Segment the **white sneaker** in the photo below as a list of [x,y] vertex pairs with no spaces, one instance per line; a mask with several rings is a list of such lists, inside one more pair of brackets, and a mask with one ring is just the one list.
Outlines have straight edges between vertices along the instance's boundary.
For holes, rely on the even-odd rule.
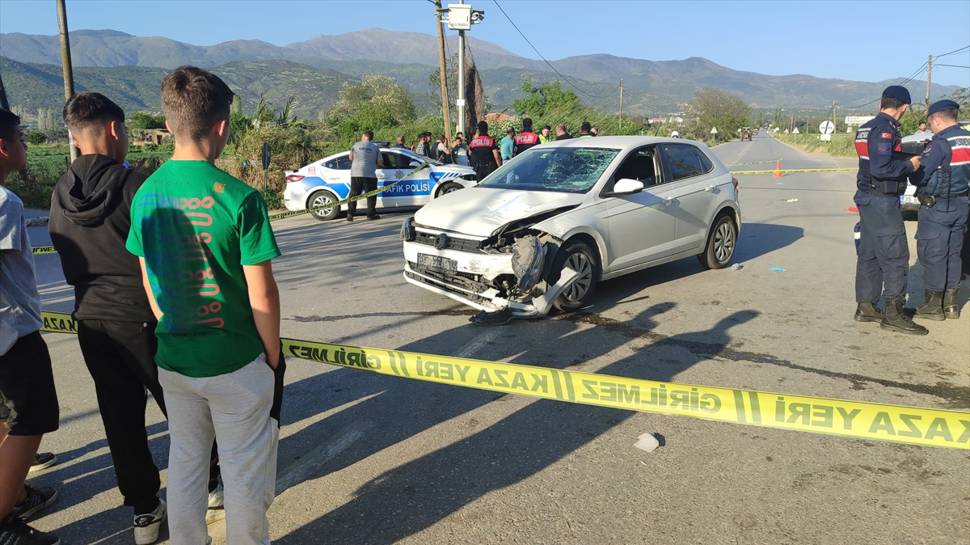
[[165,502],[159,499],[159,506],[152,512],[135,516],[133,524],[134,533],[134,537],[136,545],[151,545],[157,541],[161,527],[162,522],[165,520],[167,511]]
[[212,510],[219,510],[224,509],[224,486],[220,483],[214,491],[208,492],[207,509]]

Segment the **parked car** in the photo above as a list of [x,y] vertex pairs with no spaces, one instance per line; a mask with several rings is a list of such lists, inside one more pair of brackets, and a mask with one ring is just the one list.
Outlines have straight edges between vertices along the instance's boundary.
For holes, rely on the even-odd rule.
[[705,267],[716,269],[728,266],[734,254],[741,225],[737,181],[705,144],[684,139],[626,136],[558,141],[534,147],[501,166],[474,188],[447,195],[427,205],[402,225],[405,281],[486,312],[503,311],[517,317],[543,316],[555,306],[566,311],[588,306],[599,282],[679,259],[696,255]]
[[[396,181],[426,161],[429,165],[384,192],[378,194],[377,207],[384,209],[420,206],[439,196],[475,185],[476,177],[473,168],[466,166],[441,163],[402,148],[381,147],[383,167],[377,170],[379,188]],[[350,173],[351,163],[348,151],[324,158],[294,171],[286,171],[286,186],[284,192],[284,204],[289,211],[313,209],[310,213],[318,220],[332,220],[348,207],[346,203],[339,206],[334,205],[348,197],[350,192]],[[362,209],[362,202],[357,207]]]
[[[919,155],[922,151],[927,143],[932,139],[934,132],[928,131],[920,131],[902,138],[901,142],[902,146],[902,152],[911,155]],[[901,210],[909,216],[918,211],[920,205],[916,195],[917,187],[910,183],[907,183],[906,191],[900,197],[900,202]]]

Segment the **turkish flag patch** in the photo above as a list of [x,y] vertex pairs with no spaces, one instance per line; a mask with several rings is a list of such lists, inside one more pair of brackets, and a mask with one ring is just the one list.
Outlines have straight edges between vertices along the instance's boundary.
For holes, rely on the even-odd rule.
[[881,138],[884,139],[892,139],[893,135],[891,133],[885,132],[881,134]]

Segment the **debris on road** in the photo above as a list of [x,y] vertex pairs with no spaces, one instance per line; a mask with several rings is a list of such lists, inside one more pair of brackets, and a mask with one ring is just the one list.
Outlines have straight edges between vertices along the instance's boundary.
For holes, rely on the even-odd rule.
[[784,272],[787,270],[783,267],[777,266],[776,266],[769,267],[768,271],[779,272]]
[[650,453],[662,445],[654,433],[645,433],[640,435],[637,442],[634,446],[639,449],[643,450]]
[[794,203],[799,201],[799,199],[797,198],[790,198],[792,199],[788,199],[784,202],[789,203]]
[[740,270],[744,267],[744,265],[740,263],[734,263],[730,268],[730,269],[735,271]]

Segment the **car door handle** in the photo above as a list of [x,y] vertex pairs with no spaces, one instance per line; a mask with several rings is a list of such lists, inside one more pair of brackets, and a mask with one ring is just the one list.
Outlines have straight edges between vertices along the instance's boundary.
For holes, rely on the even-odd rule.
[[709,185],[711,186],[707,186],[704,190],[706,192],[715,192],[718,190],[718,186],[716,185]]
[[669,206],[675,203],[676,199],[676,198],[671,197],[669,198],[664,198],[663,203],[664,206]]

